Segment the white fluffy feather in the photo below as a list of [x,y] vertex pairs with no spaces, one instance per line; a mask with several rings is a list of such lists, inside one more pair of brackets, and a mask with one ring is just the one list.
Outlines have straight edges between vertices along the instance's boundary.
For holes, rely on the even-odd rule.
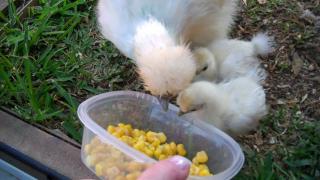
[[[215,41],[209,46],[207,50],[202,50],[205,48],[199,48],[194,51],[198,74],[195,78],[195,80],[203,80],[216,81],[229,80],[237,77],[244,76],[251,77],[257,82],[262,83],[266,79],[267,75],[266,71],[261,67],[261,63],[259,61],[258,55],[265,55],[273,51],[272,46],[273,42],[270,37],[264,34],[260,33],[253,37],[251,41],[245,41],[233,39],[227,39]],[[200,69],[204,67],[206,64],[208,67],[207,69],[199,73]]]
[[210,51],[215,55],[217,61],[220,62],[224,61],[230,54],[237,53],[241,54],[244,56],[250,56],[265,55],[272,52],[273,50],[272,45],[273,47],[273,42],[272,37],[267,36],[267,35],[262,33],[258,33],[257,35],[253,37],[251,41],[247,41],[234,39],[226,39],[215,41],[213,41],[209,47]]
[[99,26],[104,37],[113,42],[118,49],[128,57],[134,59],[137,64],[139,72],[147,90],[150,90],[152,94],[156,95],[175,94],[185,88],[190,82],[195,73],[194,63],[191,63],[192,59],[191,53],[186,43],[192,46],[207,45],[214,40],[226,38],[230,27],[233,22],[233,16],[236,11],[235,5],[238,0],[152,0],[99,0],[97,10]]
[[264,82],[267,76],[267,72],[261,67],[261,63],[260,63],[258,58],[253,56],[247,56],[247,57],[240,53],[235,53],[228,56],[225,61],[224,60],[220,66],[218,77],[218,81],[225,81],[233,79],[239,77],[244,77],[242,76],[248,77],[261,84]]
[[200,119],[211,123],[218,128],[232,135],[245,134],[254,129],[258,126],[260,120],[267,112],[265,93],[262,87],[251,79],[244,77],[240,77],[227,82],[217,84],[204,81],[196,82],[180,93],[177,99],[177,102],[182,112],[187,112],[197,107],[202,106],[201,110],[197,111],[194,115]]
[[251,41],[251,42],[254,46],[254,49],[255,55],[266,55],[274,51],[273,46],[274,46],[274,42],[273,37],[271,37],[266,34],[262,33],[259,33],[253,37]]

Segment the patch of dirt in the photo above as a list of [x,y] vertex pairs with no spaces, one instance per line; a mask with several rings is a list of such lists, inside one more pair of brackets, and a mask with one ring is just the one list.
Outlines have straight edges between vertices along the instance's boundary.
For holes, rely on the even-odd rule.
[[[257,20],[253,20],[252,15],[249,15],[248,9],[244,6],[241,11],[234,30],[233,29],[232,38],[249,39],[258,32],[265,31],[274,37],[276,42],[276,51],[268,57],[262,57],[262,63],[269,73],[268,79],[265,85],[268,98],[268,103],[273,107],[284,104],[290,107],[298,106],[302,113],[311,118],[319,118],[320,90],[320,40],[319,31],[316,26],[317,20],[310,21],[302,18],[303,10],[308,10],[316,16],[317,10],[312,11],[320,1],[306,2],[291,1],[286,7],[281,6],[277,7],[268,13],[257,13]],[[295,6],[302,6],[294,12],[288,13],[285,11]],[[282,27],[286,26],[286,23],[289,23],[290,28],[286,30]]]
[[[269,75],[265,87],[267,95],[268,104],[270,104],[270,113],[274,114],[282,107],[287,107],[290,109],[297,109],[298,113],[303,117],[302,121],[315,121],[320,119],[320,29],[320,9],[319,0],[311,1],[302,1],[292,0],[280,5],[268,6],[269,1],[265,4],[257,4],[251,7],[243,5],[240,15],[237,19],[235,28],[233,29],[232,38],[249,39],[258,32],[266,32],[274,37],[276,44],[276,51],[268,57],[261,57],[262,62]],[[281,129],[277,132],[267,132],[262,135],[261,129],[254,134],[238,138],[244,149],[249,149],[254,150],[258,153],[262,151],[272,151],[278,147],[283,146],[281,139],[288,135],[286,131],[293,118],[294,114],[287,113],[284,122],[278,122],[277,127]],[[287,142],[296,141],[296,137],[285,137]],[[276,157],[278,153],[274,153]]]

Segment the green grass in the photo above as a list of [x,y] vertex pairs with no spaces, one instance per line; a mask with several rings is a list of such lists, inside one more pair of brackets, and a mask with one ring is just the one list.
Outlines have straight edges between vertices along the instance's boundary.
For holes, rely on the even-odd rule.
[[[40,2],[40,6],[34,7],[29,10],[29,18],[21,22],[15,10],[13,3],[11,3],[7,17],[1,12],[0,32],[0,104],[12,109],[25,119],[49,126],[57,127],[61,127],[74,138],[79,141],[81,140],[81,126],[76,116],[76,112],[79,102],[92,95],[107,91],[120,89],[131,82],[135,75],[132,63],[121,56],[119,52],[108,42],[104,41],[96,31],[96,24],[93,9],[94,1],[75,1],[55,0],[48,2]],[[141,88],[138,84],[133,89]]]
[[[12,2],[7,15],[0,13],[0,105],[11,109],[20,115],[24,119],[44,125],[50,128],[61,128],[69,135],[80,142],[82,129],[76,115],[76,111],[79,103],[91,96],[103,92],[124,89],[142,90],[141,83],[137,79],[132,62],[121,55],[111,43],[104,40],[98,32],[94,12],[95,1],[83,1],[53,0],[49,2],[40,0],[40,5],[29,9],[29,17],[21,23]],[[246,158],[245,167],[235,179],[319,179],[320,175],[320,125],[318,120],[307,120],[301,115],[298,107],[276,106],[263,121],[258,133],[263,141],[263,145],[251,146],[255,143],[242,143]],[[278,17],[283,20],[288,15],[297,14],[297,8],[285,0],[271,0],[265,5],[258,5],[257,0],[250,0],[246,9],[246,14],[253,20],[252,24],[260,23],[265,16],[279,16],[272,13],[274,9],[280,8],[285,5],[289,8],[284,11],[284,17]],[[280,22],[276,25],[282,33],[303,32],[301,36],[290,39],[289,44],[300,44],[312,38],[313,34],[298,25],[292,20]],[[279,64],[278,70],[287,73],[290,66],[284,62]],[[268,141],[272,138],[277,140],[272,145]]]
[[304,121],[296,108],[291,109],[283,107],[278,107],[280,108],[267,116],[262,122],[262,126],[259,131],[261,134],[262,138],[269,140],[272,137],[276,139],[271,149],[268,144],[259,148],[259,153],[257,150],[249,148],[244,148],[246,157],[246,163],[244,169],[237,177],[237,179],[312,179],[316,179],[320,177],[320,142],[320,134],[318,133],[320,129],[320,122],[314,122]]

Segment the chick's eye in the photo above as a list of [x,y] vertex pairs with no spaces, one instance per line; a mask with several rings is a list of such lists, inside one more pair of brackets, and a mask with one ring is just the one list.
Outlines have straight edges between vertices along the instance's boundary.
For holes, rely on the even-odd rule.
[[202,71],[206,71],[208,69],[208,65],[207,65],[203,67],[202,70]]

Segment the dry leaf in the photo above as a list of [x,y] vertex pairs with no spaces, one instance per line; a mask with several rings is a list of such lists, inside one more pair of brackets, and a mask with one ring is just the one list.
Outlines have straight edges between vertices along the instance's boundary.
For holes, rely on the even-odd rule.
[[267,3],[267,0],[257,0],[259,4],[263,4]]
[[294,75],[298,75],[301,70],[303,65],[303,61],[300,57],[296,51],[293,56],[292,68]]

